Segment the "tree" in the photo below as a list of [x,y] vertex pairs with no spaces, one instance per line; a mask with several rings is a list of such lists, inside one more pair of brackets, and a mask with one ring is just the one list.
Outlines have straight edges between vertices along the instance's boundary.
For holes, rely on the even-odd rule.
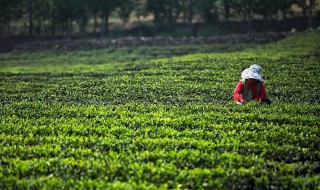
[[19,0],[0,0],[0,34],[4,35],[4,30],[9,26],[11,21],[14,20],[16,20],[22,17],[23,12],[24,8],[24,4],[23,1]]
[[29,24],[29,36],[32,36],[33,26],[33,5],[32,0],[28,0],[27,3],[28,16]]
[[256,0],[231,0],[230,2],[226,0],[226,1],[223,2],[226,3],[229,9],[233,9],[233,10],[238,16],[239,17],[243,16],[243,21],[246,22],[247,22],[247,31],[250,32],[251,30],[251,23],[253,11],[253,7],[255,2],[254,1]]
[[74,4],[75,12],[75,16],[76,16],[75,20],[79,25],[79,30],[81,33],[85,33],[86,31],[86,27],[88,23],[89,19],[90,10],[89,6],[90,2],[87,0],[77,0],[77,3]]
[[276,5],[279,2],[283,0],[279,0],[276,2],[274,2],[262,0],[254,0],[254,1],[251,6],[254,13],[262,15],[265,20],[271,19],[276,13],[277,12]]
[[120,0],[120,5],[119,3],[118,11],[117,11],[120,17],[123,21],[123,25],[124,27],[126,23],[127,23],[129,18],[131,14],[135,8],[135,4],[134,0]]
[[34,32],[39,35],[43,34],[48,35],[49,31],[49,27],[52,27],[52,17],[54,6],[54,0],[27,0],[27,7],[29,18],[29,36],[32,36]]
[[265,30],[269,29],[268,28],[268,21],[272,19],[275,14],[276,16],[277,12],[276,3],[282,0],[280,0],[276,2],[261,0],[254,0],[251,6],[252,11],[257,14],[262,15],[262,16],[264,20],[265,26]]
[[308,6],[309,10],[309,28],[312,28],[313,26],[312,19],[313,15],[313,11],[312,11],[315,5],[315,0],[309,0],[309,8]]
[[216,0],[200,0],[199,3],[199,9],[198,7],[199,13],[202,17],[205,22],[211,24],[215,24],[218,19],[218,9],[217,4],[220,3]]
[[307,4],[307,0],[296,0],[297,5],[302,8],[303,17],[307,16],[306,15],[307,10],[308,8]]
[[100,0],[99,5],[100,3],[100,9],[99,9],[101,20],[102,20],[101,25],[101,38],[103,38],[105,34],[109,32],[109,26],[108,24],[110,15],[116,8],[119,5],[119,1],[111,0]]
[[296,0],[279,0],[277,1],[276,2],[276,8],[277,10],[281,10],[283,14],[284,29],[286,30],[287,28],[287,13],[291,6],[294,4]]
[[190,32],[191,37],[192,36],[196,35],[196,31],[194,26],[193,23],[194,16],[197,14],[200,14],[200,9],[202,0],[177,0],[176,6],[177,8],[176,10],[177,14],[182,14],[183,18],[183,22],[187,24],[189,28]]
[[173,24],[175,24],[176,20],[175,22],[174,12],[174,8],[176,1],[174,0],[147,0],[145,6],[145,10],[152,13],[154,17],[154,23],[155,27],[160,28],[171,28]]
[[72,24],[76,16],[75,13],[76,12],[75,9],[74,5],[76,2],[76,0],[57,0],[55,1],[56,5],[57,17],[58,21],[62,24],[63,28],[66,28],[67,36],[68,39],[71,39],[72,31],[73,27]]
[[226,21],[228,22],[230,17],[230,10],[235,7],[235,1],[233,0],[217,0],[217,5],[221,7],[223,7],[223,11],[224,15],[223,15]]
[[252,7],[254,3],[252,2],[255,0],[241,0],[241,2],[243,9],[244,17],[248,24],[248,31],[251,32],[251,28],[252,28],[251,24],[252,16]]
[[86,3],[90,3],[86,0],[55,0],[54,3],[54,16],[56,16],[56,20],[60,23],[63,28],[66,28],[67,38],[70,39],[72,34],[73,28],[73,23],[75,22],[79,24],[81,29],[85,31],[85,27],[89,19],[88,15],[89,13],[88,4]]
[[93,14],[94,22],[94,34],[96,31],[98,26],[98,22],[97,20],[99,15],[100,7],[100,1],[102,0],[91,0],[88,7],[89,8],[89,12],[92,16]]
[[303,10],[303,14],[304,18],[307,14],[306,13],[308,9],[309,12],[308,16],[309,18],[309,28],[312,28],[312,21],[313,11],[312,11],[315,5],[315,0],[296,0],[298,6],[302,8]]

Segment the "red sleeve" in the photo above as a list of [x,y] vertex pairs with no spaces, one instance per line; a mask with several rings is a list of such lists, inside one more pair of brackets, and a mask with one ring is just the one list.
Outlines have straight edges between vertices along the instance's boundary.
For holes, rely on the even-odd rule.
[[241,94],[243,91],[244,86],[242,82],[240,81],[237,85],[235,89],[233,94],[233,98],[235,101],[239,101],[239,102],[243,101],[242,95]]
[[263,83],[261,83],[259,92],[259,96],[254,99],[255,100],[262,100],[266,98],[266,91],[264,86]]

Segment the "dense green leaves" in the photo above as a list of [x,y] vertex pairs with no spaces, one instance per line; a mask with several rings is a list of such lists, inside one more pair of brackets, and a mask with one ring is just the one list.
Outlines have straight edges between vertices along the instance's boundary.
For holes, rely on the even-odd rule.
[[[6,28],[12,24],[15,28],[19,28],[14,31],[15,34],[26,34],[28,29],[30,36],[34,35],[41,36],[58,36],[67,35],[69,38],[76,33],[76,36],[83,35],[86,31],[96,33],[99,26],[102,37],[109,31],[110,17],[115,17],[126,23],[128,19],[138,17],[139,25],[143,24],[148,29],[142,34],[153,35],[160,35],[164,32],[171,31],[181,23],[189,25],[190,31],[179,32],[179,34],[196,36],[198,31],[191,25],[195,22],[198,23],[211,24],[216,27],[214,30],[223,29],[227,23],[217,23],[220,17],[228,21],[231,18],[238,20],[242,19],[249,22],[257,15],[262,16],[266,22],[266,30],[268,30],[267,21],[272,20],[277,20],[279,16],[278,12],[282,10],[284,23],[286,26],[286,15],[296,16],[301,13],[294,14],[295,10],[290,8],[294,5],[300,6],[303,10],[303,16],[306,16],[306,11],[309,10],[310,28],[312,28],[312,15],[316,2],[313,0],[280,0],[276,1],[250,0],[89,0],[5,0],[0,0],[0,35],[7,36],[13,32]],[[141,23],[140,16],[146,18],[152,15],[154,24],[152,27],[148,22]],[[116,29],[114,35],[119,36]],[[21,23],[27,23],[22,28]],[[285,25],[284,30],[289,30]],[[131,21],[131,25],[137,25]],[[93,20],[93,27],[90,26]],[[119,24],[115,27],[119,28]]]
[[2,32],[3,27],[9,25],[7,24],[11,22],[10,21],[21,17],[23,12],[23,7],[20,1],[18,0],[9,0],[11,1],[5,0],[1,0],[0,3],[0,31]]
[[[320,175],[319,171],[320,155],[318,146],[320,142],[319,65],[319,31],[314,31],[297,35],[276,43],[245,50],[241,52],[217,53],[208,53],[210,46],[194,46],[193,50],[204,54],[191,54],[190,47],[181,47],[180,51],[188,55],[165,58],[168,54],[168,49],[178,52],[178,48],[170,47],[103,50],[60,52],[33,52],[14,54],[2,54],[0,65],[0,188],[6,189],[71,188],[131,189],[268,189],[315,189],[319,187]],[[263,68],[263,74],[269,97],[274,103],[270,106],[254,102],[241,106],[235,104],[230,97],[244,67],[248,67],[251,63],[259,63]],[[160,59],[150,59],[156,50]],[[216,51],[223,46],[217,46],[211,51]],[[133,53],[136,60],[132,60]]]

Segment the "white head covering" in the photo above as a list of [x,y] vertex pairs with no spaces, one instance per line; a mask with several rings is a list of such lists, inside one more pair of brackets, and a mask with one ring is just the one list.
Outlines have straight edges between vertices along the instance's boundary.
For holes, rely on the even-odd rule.
[[259,80],[259,81],[263,82],[264,80],[260,73],[255,69],[247,68],[249,69],[245,69],[241,74],[241,77],[244,79],[250,79],[250,78]]
[[259,73],[260,74],[262,70],[262,67],[256,64],[254,64],[250,66],[250,70],[251,69]]

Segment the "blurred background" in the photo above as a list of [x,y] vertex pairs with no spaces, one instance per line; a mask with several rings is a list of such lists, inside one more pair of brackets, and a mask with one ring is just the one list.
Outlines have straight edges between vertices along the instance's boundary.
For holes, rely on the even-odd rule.
[[20,41],[26,40],[43,39],[67,39],[108,38],[117,38],[129,36],[143,36],[147,37],[162,36],[166,37],[201,36],[205,37],[218,35],[275,32],[301,31],[310,28],[318,28],[320,24],[320,0],[278,0],[274,1],[260,0],[0,0],[0,36],[2,49]]

